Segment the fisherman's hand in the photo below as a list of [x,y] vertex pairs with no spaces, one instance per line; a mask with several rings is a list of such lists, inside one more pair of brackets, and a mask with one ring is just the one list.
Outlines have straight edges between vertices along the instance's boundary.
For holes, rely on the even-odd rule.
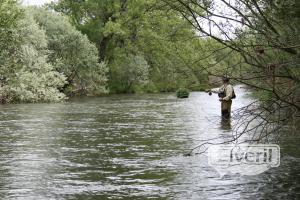
[[224,101],[224,99],[223,98],[219,98],[219,101]]

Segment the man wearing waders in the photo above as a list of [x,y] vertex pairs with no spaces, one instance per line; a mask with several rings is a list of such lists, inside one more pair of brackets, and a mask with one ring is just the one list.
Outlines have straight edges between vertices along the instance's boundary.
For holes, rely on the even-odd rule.
[[207,91],[211,96],[211,92],[216,93],[218,93],[219,99],[221,103],[221,111],[222,117],[227,119],[230,118],[231,114],[231,110],[232,100],[233,99],[236,97],[234,91],[233,86],[229,83],[229,79],[225,77],[221,80],[223,81],[223,85],[219,88],[212,89]]

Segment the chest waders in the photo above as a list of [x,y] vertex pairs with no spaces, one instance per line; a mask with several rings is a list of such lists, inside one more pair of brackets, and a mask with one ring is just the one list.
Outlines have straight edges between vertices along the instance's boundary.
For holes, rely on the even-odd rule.
[[222,117],[226,118],[230,118],[231,116],[231,110],[232,100],[227,101],[223,100],[222,102],[221,100],[221,111]]
[[[227,119],[231,117],[231,110],[232,100],[227,100],[229,101],[223,100],[221,102],[221,114],[223,118]],[[226,95],[226,86],[223,91],[223,92],[218,93],[219,98],[224,98]],[[235,95],[233,90],[234,97],[232,98],[235,98]]]

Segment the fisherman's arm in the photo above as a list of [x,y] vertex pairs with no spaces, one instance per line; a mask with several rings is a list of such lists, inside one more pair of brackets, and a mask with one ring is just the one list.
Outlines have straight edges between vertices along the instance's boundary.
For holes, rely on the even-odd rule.
[[209,92],[216,93],[220,93],[221,92],[221,88],[214,88],[207,91]]

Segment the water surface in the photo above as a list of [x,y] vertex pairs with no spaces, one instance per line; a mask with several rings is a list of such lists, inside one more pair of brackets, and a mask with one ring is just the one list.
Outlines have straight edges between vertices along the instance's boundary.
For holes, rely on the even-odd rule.
[[[221,178],[215,169],[208,166],[206,155],[187,157],[181,156],[189,149],[198,144],[203,140],[216,137],[225,138],[230,137],[230,126],[223,124],[220,118],[220,106],[216,96],[209,96],[205,93],[193,92],[189,99],[176,99],[173,94],[119,95],[97,98],[85,98],[73,99],[69,102],[57,104],[34,104],[0,105],[0,199],[36,199],[40,200],[47,199],[220,199],[296,199],[300,196],[299,177],[300,162],[298,145],[300,141],[296,134],[286,138],[282,143],[282,154],[281,166],[256,176],[249,176],[227,175]],[[236,87],[237,98],[233,104],[233,109],[240,108],[252,100],[244,89]]]

